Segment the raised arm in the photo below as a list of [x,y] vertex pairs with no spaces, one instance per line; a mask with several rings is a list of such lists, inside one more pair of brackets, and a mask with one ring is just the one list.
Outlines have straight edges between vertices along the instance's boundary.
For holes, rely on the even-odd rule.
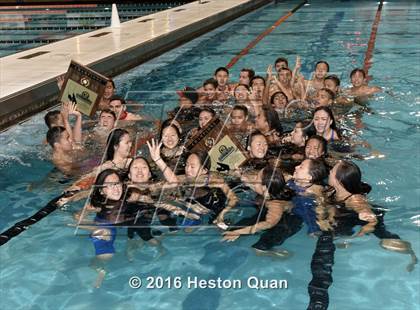
[[237,239],[240,235],[249,234],[254,234],[259,231],[269,229],[273,227],[280,221],[283,214],[285,210],[287,210],[290,206],[288,202],[276,200],[271,201],[267,201],[266,204],[268,211],[265,217],[265,219],[258,222],[253,225],[247,226],[236,230],[224,232],[223,240],[229,241],[233,241]]
[[147,141],[147,145],[152,159],[162,172],[167,182],[171,183],[169,184],[175,183],[179,183],[179,181],[177,177],[170,167],[164,162],[160,155],[160,149],[162,145],[162,142],[158,143],[155,139],[150,140],[152,141]]
[[367,233],[373,232],[377,223],[377,219],[366,199],[366,198],[361,195],[354,195],[346,201],[346,207],[354,211],[358,214],[360,220],[369,222],[362,227],[357,235],[358,236],[362,236]]

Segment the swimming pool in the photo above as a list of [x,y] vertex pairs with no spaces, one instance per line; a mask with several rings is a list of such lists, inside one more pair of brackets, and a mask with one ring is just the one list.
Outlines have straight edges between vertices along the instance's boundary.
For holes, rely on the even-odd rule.
[[[73,236],[73,230],[64,225],[72,221],[70,212],[56,211],[0,249],[2,301],[5,309],[88,309],[101,307],[107,309],[165,309],[170,307],[178,309],[278,309],[306,309],[308,301],[307,285],[311,278],[309,265],[315,244],[314,240],[306,236],[304,229],[281,246],[295,253],[289,260],[281,260],[255,256],[249,246],[255,242],[255,237],[242,238],[232,244],[222,244],[216,230],[206,229],[189,235],[181,233],[167,237],[162,241],[168,253],[155,262],[153,249],[146,249],[132,264],[124,257],[125,237],[121,233],[116,242],[118,253],[110,266],[111,271],[99,291],[92,288],[94,273],[87,267],[94,252],[85,235]],[[364,179],[374,187],[370,197],[373,202],[389,209],[385,220],[389,229],[412,243],[415,253],[420,254],[419,223],[420,179],[419,156],[419,93],[418,36],[416,22],[420,7],[412,2],[388,3],[384,4],[370,73],[373,77],[371,84],[383,86],[387,90],[370,101],[372,113],[363,115],[364,127],[359,129],[356,138],[366,140],[386,157],[357,162],[363,171]],[[314,1],[302,8],[264,39],[232,68],[232,76],[236,78],[241,67],[254,67],[261,75],[276,57],[286,55],[292,63],[295,55],[302,56],[304,74],[308,76],[316,60],[326,59],[345,84],[349,82],[347,76],[353,67],[362,66],[377,6],[376,2]],[[119,92],[128,98],[148,103],[163,102],[168,109],[177,101],[173,90],[196,84],[210,76],[216,67],[223,66],[254,38],[297,4],[293,1],[269,5],[236,20],[126,73],[115,79]],[[336,251],[332,285],[329,290],[331,309],[419,309],[419,267],[411,273],[405,272],[408,256],[381,250],[375,237],[369,236],[354,241],[349,249]],[[0,135],[0,180],[1,230],[33,213],[61,191],[60,176],[47,177],[52,168],[41,142],[46,131],[40,114],[23,124],[14,127]],[[246,280],[250,275],[265,279],[284,279],[288,281],[288,289],[277,290],[231,289],[189,289],[184,285],[182,289],[130,289],[128,279],[135,275],[144,279],[148,276],[171,276]]]
[[[112,6],[101,4],[82,4],[80,5],[65,5],[51,6],[43,5],[15,8],[17,7],[0,7],[0,58],[17,52],[62,40],[87,32],[110,26]],[[118,4],[117,6],[121,23],[126,21],[173,7],[185,4],[187,2],[179,1],[180,2],[152,3],[144,3]]]

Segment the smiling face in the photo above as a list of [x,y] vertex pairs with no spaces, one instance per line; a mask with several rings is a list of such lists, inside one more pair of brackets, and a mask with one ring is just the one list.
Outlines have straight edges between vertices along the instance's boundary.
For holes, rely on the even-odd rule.
[[329,115],[326,111],[320,110],[315,113],[313,121],[317,134],[321,136],[329,129],[332,123],[332,121]]
[[253,92],[255,93],[255,97],[257,98],[261,98],[265,87],[264,84],[264,80],[260,79],[262,78],[258,78],[253,80],[252,85],[251,87]]
[[322,144],[319,140],[315,139],[310,139],[307,143],[305,149],[305,157],[309,159],[317,159],[324,155],[323,145]]
[[256,158],[261,159],[265,157],[267,153],[268,149],[268,144],[266,138],[262,135],[255,135],[257,136],[253,136],[252,141],[251,141],[249,150],[251,158]]
[[124,109],[124,107],[121,101],[119,100],[115,100],[111,101],[109,105],[110,105],[110,109],[114,112],[117,117],[118,118],[119,118],[121,113]]
[[231,123],[236,126],[239,126],[244,123],[246,119],[244,111],[243,111],[239,109],[233,109],[231,113]]
[[187,159],[185,169],[185,174],[187,178],[195,178],[208,172],[205,168],[202,168],[202,165],[199,158],[196,154],[191,154]]
[[110,130],[114,127],[115,121],[115,119],[113,115],[109,113],[103,112],[102,112],[100,116],[99,124],[100,126]]
[[165,147],[169,149],[173,149],[174,148],[178,145],[179,139],[180,139],[176,130],[173,126],[167,126],[169,127],[165,127],[162,131],[162,142]]
[[142,158],[136,158],[138,159],[134,159],[130,167],[129,176],[130,180],[135,183],[145,183],[149,181],[150,181],[152,175],[148,165],[146,161]]
[[110,174],[105,178],[103,186],[101,190],[105,198],[112,200],[117,200],[121,199],[122,194],[123,190],[122,184],[117,174]]
[[207,124],[208,124],[213,117],[212,113],[208,111],[201,111],[199,115],[199,127],[202,128]]
[[286,62],[284,61],[280,61],[276,63],[275,65],[275,69],[279,74],[280,72],[280,70],[284,68],[287,68],[288,66]]
[[316,79],[324,79],[328,72],[328,68],[326,64],[324,63],[320,63],[316,66],[315,71],[315,75]]
[[283,68],[279,73],[278,76],[280,83],[282,83],[284,85],[288,85],[290,82],[292,76],[290,71]]
[[248,100],[248,95],[249,97],[248,89],[244,86],[240,85],[235,88],[235,90],[234,95],[236,100],[243,101]]
[[209,84],[211,83],[207,84],[203,87],[203,91],[205,96],[207,100],[214,100],[216,97],[216,89],[213,84]]
[[362,86],[365,82],[365,78],[362,72],[358,71],[354,73],[351,78],[351,82],[354,87],[358,87]]
[[229,77],[227,72],[221,70],[219,71],[218,71],[214,78],[217,80],[219,86],[223,87],[227,85]]
[[284,109],[286,107],[287,103],[287,98],[284,94],[280,93],[277,93],[273,99],[273,103],[272,107],[275,109]]

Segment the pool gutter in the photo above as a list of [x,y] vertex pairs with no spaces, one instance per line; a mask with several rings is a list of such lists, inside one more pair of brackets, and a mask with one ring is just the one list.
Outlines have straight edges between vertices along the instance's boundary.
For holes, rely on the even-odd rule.
[[[4,57],[0,59],[0,130],[4,130],[22,121],[39,112],[57,104],[58,88],[56,84],[56,78],[66,72],[71,59],[78,61],[107,76],[113,77],[166,52],[232,20],[256,9],[270,2],[270,0],[205,0],[203,5],[195,2],[122,23],[120,28],[104,28],[54,43]],[[103,46],[106,46],[99,51],[92,49],[92,45]]]

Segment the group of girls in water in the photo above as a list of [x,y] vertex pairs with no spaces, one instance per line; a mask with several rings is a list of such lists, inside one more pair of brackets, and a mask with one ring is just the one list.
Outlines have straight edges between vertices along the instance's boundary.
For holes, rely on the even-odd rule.
[[[187,87],[179,93],[179,106],[168,113],[168,119],[162,121],[155,130],[156,134],[141,140],[135,139],[139,133],[133,123],[141,123],[142,117],[121,118],[121,113],[128,113],[121,99],[113,97],[115,85],[110,81],[100,107],[101,111],[95,128],[101,128],[108,134],[102,163],[67,189],[68,194],[59,201],[60,205],[89,196],[85,207],[74,215],[78,227],[90,230],[95,253],[94,267],[99,271],[97,287],[105,276],[104,262],[110,259],[116,251],[114,243],[117,234],[127,234],[127,253],[129,260],[135,259],[137,249],[145,242],[164,251],[162,234],[192,232],[196,229],[213,227],[219,230],[223,241],[233,242],[248,235],[258,234],[259,240],[252,246],[258,255],[287,256],[287,250],[275,248],[304,227],[309,236],[316,238],[328,232],[337,237],[350,235],[358,238],[371,233],[380,238],[383,248],[411,254],[412,262],[408,267],[411,271],[417,260],[409,244],[385,229],[383,213],[370,205],[366,196],[372,188],[362,181],[362,174],[358,166],[347,158],[352,151],[350,137],[344,135],[339,126],[347,111],[355,108],[354,98],[370,96],[381,89],[367,85],[364,69],[355,69],[350,73],[351,88],[341,90],[339,77],[329,74],[329,64],[325,61],[317,62],[312,80],[306,80],[300,72],[300,58],[297,59],[295,68],[289,69],[287,58],[279,58],[268,68],[266,77],[259,76],[251,69],[241,69],[239,83],[229,83],[229,69],[221,67],[197,89]],[[237,150],[246,160],[221,170],[215,168],[208,151],[213,146],[189,148],[215,120],[220,120],[224,131],[237,142]],[[69,112],[46,116],[48,128],[47,140],[53,149],[55,165],[64,172],[77,160],[59,157],[72,150],[74,142],[68,136],[77,137],[78,145],[82,144],[79,115],[75,127],[70,127],[67,119]],[[251,216],[238,216],[240,208],[249,208],[252,201]],[[118,110],[112,109],[111,103],[116,100],[124,106]],[[247,192],[247,204],[243,203],[243,192]],[[336,147],[342,143],[351,147]],[[78,114],[72,109],[70,114]]]

